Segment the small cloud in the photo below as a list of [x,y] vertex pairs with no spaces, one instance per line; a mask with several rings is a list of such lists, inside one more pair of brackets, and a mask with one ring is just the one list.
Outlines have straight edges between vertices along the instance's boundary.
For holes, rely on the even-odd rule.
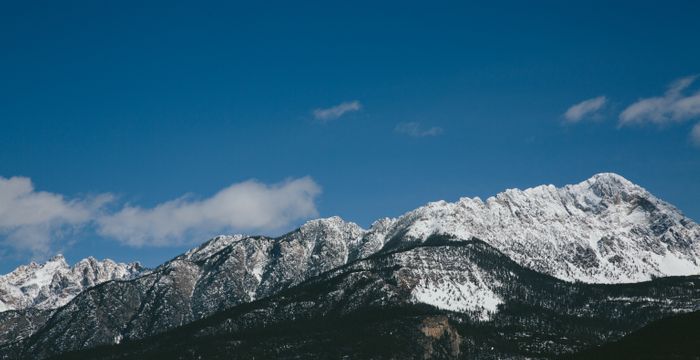
[[232,230],[241,231],[259,231],[278,230],[297,220],[318,215],[315,199],[321,192],[320,186],[309,176],[277,184],[267,185],[253,180],[230,185],[209,198],[196,200],[186,196],[159,204],[151,208],[146,208],[127,206],[115,213],[103,216],[97,219],[98,231],[102,236],[111,237],[129,246],[162,246],[186,244],[198,236],[208,236],[215,232]]
[[565,123],[576,123],[588,117],[592,117],[597,112],[604,107],[607,102],[607,98],[604,96],[600,96],[583,101],[572,106],[564,113]]
[[406,122],[397,124],[394,130],[395,132],[403,134],[414,137],[438,136],[443,133],[443,129],[439,127],[423,128],[419,122]]
[[359,101],[355,100],[350,102],[344,102],[335,106],[328,108],[318,108],[313,111],[313,115],[315,119],[323,123],[337,119],[341,117],[347,113],[352,112],[358,111],[362,109],[362,105]]
[[682,93],[691,86],[698,76],[689,76],[677,80],[670,84],[663,96],[642,99],[628,106],[619,116],[619,123],[621,126],[634,124],[653,123],[659,125],[675,122],[682,122],[700,116],[700,91],[687,96]]
[[14,177],[8,178],[0,177],[0,233],[4,238],[3,243],[18,251],[31,253],[35,257],[45,257],[51,253],[55,241],[72,233],[89,222],[99,214],[104,206],[113,200],[113,196],[109,194],[73,199],[68,199],[59,194],[35,190],[31,179],[24,177]]
[[696,123],[698,124],[695,124],[691,131],[691,140],[694,145],[700,147],[700,123]]

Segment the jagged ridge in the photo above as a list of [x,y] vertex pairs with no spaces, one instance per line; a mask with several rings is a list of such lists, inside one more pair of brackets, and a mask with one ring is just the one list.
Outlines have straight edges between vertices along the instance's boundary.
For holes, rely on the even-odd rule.
[[[434,234],[443,234],[464,238],[477,237],[485,240],[524,266],[565,280],[599,283],[636,282],[662,276],[700,274],[700,227],[671,205],[658,199],[642,188],[615,174],[602,173],[578,184],[559,188],[549,185],[523,190],[511,189],[483,201],[478,198],[463,198],[454,203],[435,202],[409,212],[396,219],[385,218],[377,221],[367,230],[337,217],[309,221],[299,229],[299,237],[307,239],[305,244],[320,244],[320,249],[306,248],[304,252],[315,256],[316,261],[337,265],[368,256],[382,249],[405,246],[421,241]],[[0,277],[0,311],[33,307],[44,309],[62,306],[83,289],[107,280],[133,277],[139,272],[134,264],[117,264],[109,260],[100,263],[93,259],[81,260],[74,269],[69,269],[62,258],[55,258],[43,265],[33,263]],[[202,260],[234,243],[246,239],[244,235],[217,237],[179,258],[194,261]],[[257,279],[270,259],[264,257],[253,260],[257,264],[244,271]],[[324,246],[343,255],[326,257],[323,253]],[[313,268],[319,265],[308,261],[302,266]],[[256,290],[250,290],[250,299],[254,299]],[[54,273],[60,274],[54,283]],[[87,268],[86,276],[79,274]]]
[[28,265],[24,265],[5,275],[0,276],[0,312],[10,310],[19,310],[28,308],[43,309],[53,309],[64,305],[85,289],[110,280],[119,280],[130,279],[140,274],[143,269],[138,263],[124,264],[115,262],[109,259],[99,261],[92,257],[81,260],[71,267],[62,255],[57,255],[41,265],[33,262]]
[[557,188],[549,184],[525,190],[510,189],[484,201],[478,198],[463,198],[454,203],[436,202],[414,210],[394,220],[383,236],[387,241],[387,248],[404,246],[407,239],[409,243],[422,241],[434,234],[445,234],[462,238],[477,237],[496,247],[521,265],[565,280],[595,283],[616,283],[644,281],[655,277],[700,274],[700,226],[685,216],[673,206],[655,197],[644,189],[615,174],[602,173],[578,184]]

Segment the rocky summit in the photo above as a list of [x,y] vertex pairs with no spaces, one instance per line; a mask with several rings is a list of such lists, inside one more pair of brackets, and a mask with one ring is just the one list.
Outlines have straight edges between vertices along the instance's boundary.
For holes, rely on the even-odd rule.
[[42,264],[32,263],[19,267],[10,273],[0,276],[0,311],[19,310],[28,308],[43,309],[53,309],[64,305],[77,295],[86,289],[109,280],[127,280],[135,277],[144,270],[138,263],[127,264],[117,263],[109,259],[99,261],[92,257],[81,260],[73,266],[69,266],[62,255],[58,255]]

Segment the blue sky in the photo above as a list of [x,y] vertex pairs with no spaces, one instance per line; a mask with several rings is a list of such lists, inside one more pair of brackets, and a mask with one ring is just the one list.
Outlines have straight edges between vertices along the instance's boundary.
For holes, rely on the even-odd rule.
[[[267,2],[259,4],[228,2],[151,2],[3,2],[0,6],[0,184],[0,203],[0,271],[61,251],[72,261],[90,255],[155,265],[220,232],[239,231],[279,234],[312,217],[338,215],[367,227],[378,217],[395,216],[430,201],[472,196],[485,198],[509,187],[575,183],[604,170],[619,173],[672,203],[694,220],[700,220],[700,148],[693,139],[694,127],[700,120],[699,81],[692,81],[700,71],[700,3],[688,1],[493,2],[400,2]],[[147,228],[151,222],[160,224],[157,231]]]

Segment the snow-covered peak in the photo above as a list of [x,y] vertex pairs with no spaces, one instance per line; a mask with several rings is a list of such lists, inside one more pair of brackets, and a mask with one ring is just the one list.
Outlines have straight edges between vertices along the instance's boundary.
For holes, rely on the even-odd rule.
[[611,202],[629,201],[633,196],[646,197],[653,197],[648,191],[619,175],[611,173],[600,173],[580,183],[572,185],[565,186],[562,190],[573,196],[584,199],[593,204],[598,204],[602,202]]
[[580,186],[587,185],[595,189],[606,189],[610,193],[634,190],[642,190],[642,188],[620,175],[615,173],[602,173],[596,174],[590,178],[578,184]]
[[[5,290],[5,285],[13,285],[18,288],[30,297],[36,297],[41,289],[49,286],[54,276],[57,272],[69,270],[69,266],[62,255],[58,255],[53,257],[49,260],[42,264],[38,264],[34,261],[27,266],[21,266],[8,274],[0,276],[0,289]],[[6,299],[0,297],[0,309],[5,310],[12,307],[6,304]],[[2,296],[4,297],[12,297],[13,294],[6,294],[10,296]]]
[[49,259],[45,265],[45,266],[49,264],[56,264],[56,266],[67,267],[69,266],[63,254],[57,254]]
[[124,264],[109,260],[99,261],[91,257],[80,261],[71,267],[63,256],[59,254],[41,264],[35,262],[20,266],[10,273],[0,276],[0,311],[15,310],[33,307],[41,309],[51,309],[64,305],[84,289],[109,280],[132,278],[141,272],[142,268],[138,263]]
[[550,184],[522,190],[510,189],[484,201],[477,198],[462,198],[454,203],[442,201],[434,202],[407,213],[397,219],[384,235],[391,246],[400,246],[406,242],[397,243],[389,240],[400,237],[410,242],[423,241],[433,234],[444,234],[466,239],[477,237],[491,244],[524,266],[567,280],[604,283],[632,282],[646,280],[656,276],[700,274],[700,227],[671,205],[658,199],[641,187],[616,174],[603,173],[577,184],[557,188]]
[[366,231],[356,223],[346,221],[336,215],[332,217],[312,220],[302,225],[298,230],[298,234],[291,236],[306,244],[308,254],[313,254],[315,261],[323,262],[324,255],[315,253],[319,251],[331,251],[327,249],[334,249],[334,257],[341,254],[346,263],[357,251],[361,243]]
[[220,235],[215,237],[201,245],[186,252],[182,257],[188,260],[196,262],[207,258],[236,242],[246,238],[248,236],[241,234],[236,234],[234,235]]
[[357,224],[352,222],[348,222],[337,216],[333,216],[333,217],[311,220],[302,225],[299,229],[300,233],[305,237],[309,236],[317,238],[334,238],[345,239],[350,243],[354,242],[360,238],[366,231]]

